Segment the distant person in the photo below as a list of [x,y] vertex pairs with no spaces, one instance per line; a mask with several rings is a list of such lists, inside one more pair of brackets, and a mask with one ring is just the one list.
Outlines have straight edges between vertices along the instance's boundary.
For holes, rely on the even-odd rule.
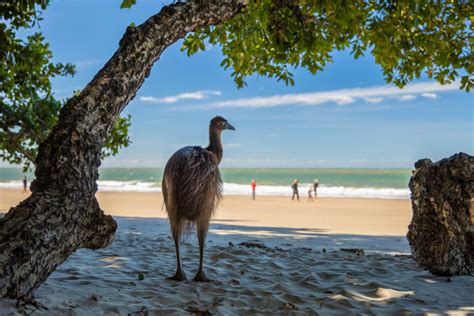
[[314,201],[312,193],[313,193],[313,189],[310,185],[308,192],[308,202],[312,201],[310,202],[313,202]]
[[293,189],[292,202],[294,199],[296,195],[297,200],[299,201],[298,184],[299,183],[298,179],[295,179],[293,182],[292,186],[290,187]]
[[251,182],[252,192],[252,197],[254,201],[256,197],[256,181],[252,178]]
[[317,198],[317,191],[319,184],[318,179],[314,179],[313,187],[314,197],[316,200]]
[[22,181],[23,183],[23,192],[27,192],[27,183],[28,185],[27,181],[27,177],[25,176],[24,176]]

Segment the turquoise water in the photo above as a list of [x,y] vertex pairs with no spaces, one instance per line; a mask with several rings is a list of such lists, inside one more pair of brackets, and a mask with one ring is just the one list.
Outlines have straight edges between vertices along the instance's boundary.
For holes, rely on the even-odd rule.
[[[410,169],[368,169],[346,168],[222,168],[221,171],[224,182],[239,184],[248,184],[253,177],[259,185],[289,186],[294,179],[298,179],[302,183],[311,183],[314,178],[318,178],[320,184],[328,186],[339,186],[359,188],[407,188],[408,182],[411,175]],[[148,182],[161,183],[163,168],[100,168],[100,181],[127,181]],[[0,168],[0,182],[18,181],[24,176],[20,168]],[[33,173],[27,174],[29,180],[33,180]]]
[[298,179],[302,183],[311,183],[316,177],[320,183],[329,186],[364,187],[377,187],[406,188],[411,174],[410,169],[354,169],[350,168],[346,169],[306,168],[279,169],[267,168],[256,168],[254,169],[223,169],[222,174],[225,182],[229,182],[243,184],[247,184],[253,176],[259,184],[266,185],[289,185],[294,179]]

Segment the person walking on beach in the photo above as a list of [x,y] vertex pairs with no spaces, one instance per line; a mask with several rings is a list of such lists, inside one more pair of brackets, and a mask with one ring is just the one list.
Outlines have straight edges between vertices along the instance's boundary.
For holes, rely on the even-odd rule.
[[22,181],[23,183],[23,192],[27,192],[27,178],[28,177],[24,176]]
[[297,201],[299,201],[298,184],[298,179],[295,179],[293,182],[292,186],[291,186],[293,190],[292,201],[293,201],[295,197],[296,195]]
[[252,192],[252,197],[254,201],[256,197],[256,181],[252,178],[251,182]]
[[317,191],[319,184],[318,179],[314,179],[313,187],[314,197],[316,200],[317,198]]
[[309,201],[313,202],[314,200],[312,195],[313,189],[310,185],[308,192],[308,202],[311,202]]

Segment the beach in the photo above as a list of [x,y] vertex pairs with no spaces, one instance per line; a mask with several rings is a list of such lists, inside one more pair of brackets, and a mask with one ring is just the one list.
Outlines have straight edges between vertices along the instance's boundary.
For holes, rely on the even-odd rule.
[[[305,195],[300,197],[300,202],[292,201],[290,197],[284,196],[258,196],[254,202],[249,196],[241,196],[231,195],[223,198],[213,219],[217,223],[231,223],[236,226],[253,227],[278,227],[310,229],[318,229],[331,234],[361,234],[387,236],[402,236],[406,234],[411,214],[410,200],[405,199],[383,199],[321,198],[309,203]],[[97,192],[97,199],[105,213],[115,216],[146,218],[166,218],[166,213],[163,206],[163,199],[160,192],[145,193],[141,192]],[[20,190],[0,190],[0,210],[4,212],[10,207],[15,205],[28,195]]]
[[[473,298],[474,278],[469,276],[447,278],[434,276],[413,262],[405,235],[411,216],[410,199],[389,199],[321,198],[311,203],[303,196],[300,202],[293,201],[287,196],[258,196],[255,202],[248,196],[225,196],[218,208],[210,228],[205,255],[205,270],[212,283],[198,283],[191,281],[197,268],[198,252],[196,237],[190,236],[182,243],[182,260],[188,280],[179,283],[165,279],[175,272],[175,254],[161,194],[157,192],[98,192],[97,197],[102,209],[117,220],[118,228],[115,241],[109,247],[93,251],[84,249],[79,250],[54,272],[45,284],[37,290],[35,298],[48,309],[35,310],[37,314],[103,315],[125,315],[146,310],[152,315],[172,314],[177,315],[194,314],[239,315],[243,314],[302,315],[363,313],[397,315],[407,313],[467,315],[474,312]],[[28,195],[20,190],[0,189],[0,211],[5,212]],[[4,315],[33,311],[28,306],[17,309],[13,300],[1,300],[0,313]]]

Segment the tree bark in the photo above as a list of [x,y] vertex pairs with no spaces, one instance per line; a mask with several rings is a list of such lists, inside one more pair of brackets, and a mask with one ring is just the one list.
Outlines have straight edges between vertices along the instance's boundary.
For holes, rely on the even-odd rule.
[[472,202],[472,195],[474,188],[474,157],[461,153],[434,163],[427,159],[418,160],[415,165],[416,169],[410,181],[413,215],[407,235],[414,259],[422,266],[437,275],[462,275],[474,273],[474,230]]
[[97,249],[109,245],[114,237],[117,225],[111,216],[104,215],[95,198],[101,149],[119,114],[135,95],[149,73],[153,64],[167,47],[197,28],[220,23],[234,17],[246,4],[246,0],[203,0],[169,5],[138,27],[128,27],[117,50],[113,56],[79,95],[70,99],[61,111],[58,123],[45,142],[41,144],[36,162],[36,180],[31,184],[32,195],[8,212],[0,222],[0,297],[20,298],[31,295],[57,267],[79,248]]

